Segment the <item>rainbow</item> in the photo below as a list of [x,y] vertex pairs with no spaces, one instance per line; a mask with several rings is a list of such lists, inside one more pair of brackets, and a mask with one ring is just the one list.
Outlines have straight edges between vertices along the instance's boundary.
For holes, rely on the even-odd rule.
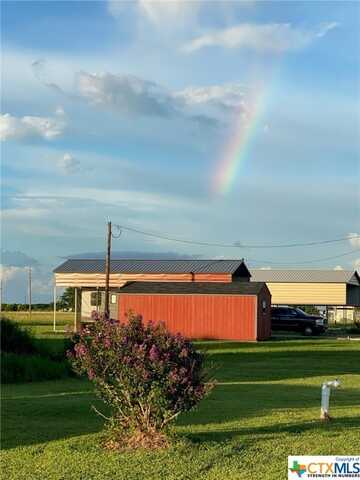
[[226,194],[232,187],[237,176],[239,169],[244,163],[248,154],[256,134],[265,106],[265,92],[264,88],[259,88],[258,92],[250,103],[251,106],[247,111],[241,106],[236,114],[236,120],[224,149],[220,156],[220,160],[217,162],[212,184],[212,191],[216,194]]

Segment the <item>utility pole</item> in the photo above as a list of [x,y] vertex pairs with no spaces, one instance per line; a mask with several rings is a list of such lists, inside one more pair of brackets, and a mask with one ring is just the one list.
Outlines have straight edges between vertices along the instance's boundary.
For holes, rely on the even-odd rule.
[[3,272],[1,269],[0,276],[0,313],[2,312],[2,308],[3,292]]
[[107,241],[107,248],[105,264],[105,307],[104,312],[108,319],[110,317],[109,302],[109,294],[110,272],[111,250],[111,246],[112,226],[110,221],[108,222]]
[[28,287],[28,291],[29,309],[29,318],[31,321],[32,309],[32,273],[31,266],[29,266]]

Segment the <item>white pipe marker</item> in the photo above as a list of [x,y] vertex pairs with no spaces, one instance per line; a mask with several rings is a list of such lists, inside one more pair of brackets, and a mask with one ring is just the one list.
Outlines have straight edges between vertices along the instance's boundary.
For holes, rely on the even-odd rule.
[[337,379],[333,381],[324,382],[322,385],[321,406],[321,413],[320,418],[323,420],[330,420],[331,418],[329,414],[329,404],[331,387],[336,388],[340,386],[340,381]]

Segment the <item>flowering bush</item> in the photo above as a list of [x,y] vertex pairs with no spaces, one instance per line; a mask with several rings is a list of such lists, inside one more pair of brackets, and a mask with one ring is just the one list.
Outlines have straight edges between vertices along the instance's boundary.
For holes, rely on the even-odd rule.
[[86,373],[95,386],[97,393],[110,407],[111,413],[108,423],[111,441],[107,444],[113,448],[126,447],[153,447],[166,445],[167,441],[166,431],[168,424],[182,412],[192,409],[207,393],[213,386],[209,383],[205,383],[204,359],[203,354],[197,352],[192,344],[180,335],[171,335],[162,324],[143,324],[141,316],[129,312],[127,324],[120,324],[103,316],[96,318],[95,322],[80,333],[73,348],[68,355],[76,372],[80,374]]

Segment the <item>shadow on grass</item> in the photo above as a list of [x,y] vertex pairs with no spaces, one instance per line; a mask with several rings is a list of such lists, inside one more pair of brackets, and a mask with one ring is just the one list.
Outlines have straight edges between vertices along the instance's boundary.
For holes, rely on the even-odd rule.
[[251,437],[249,441],[254,442],[263,440],[267,438],[271,439],[280,434],[298,435],[307,432],[317,432],[335,435],[338,433],[343,435],[345,431],[356,430],[360,428],[360,417],[339,417],[327,423],[322,422],[318,419],[295,423],[283,423],[268,425],[257,427],[249,427],[229,429],[221,429],[191,434],[192,433],[183,435],[194,443],[221,442],[229,441],[241,435],[247,435]]
[[[265,426],[235,430],[221,430],[221,423],[238,422],[245,418],[271,415],[275,410],[288,409],[320,408],[320,386],[272,384],[266,383],[272,380],[325,376],[330,379],[345,374],[360,373],[360,350],[347,350],[337,345],[336,348],[317,349],[317,343],[310,341],[304,351],[292,350],[293,344],[280,344],[282,349],[264,344],[264,349],[257,344],[253,346],[229,343],[216,344],[223,350],[210,352],[210,360],[220,367],[215,374],[219,384],[196,412],[192,412],[179,419],[178,425],[214,425],[214,430],[202,435],[221,440],[222,436],[233,436],[241,433],[262,434],[279,432],[279,428],[304,431],[318,426],[312,423]],[[88,393],[77,394],[68,390],[67,384],[63,383],[61,394],[56,388],[57,383],[53,382],[48,392],[51,396],[45,398],[37,394],[42,387],[36,385],[14,386],[14,390],[29,392],[25,399],[14,395],[3,402],[2,445],[4,449],[34,444],[97,432],[102,429],[103,420],[91,410],[91,403],[104,412],[103,404]],[[357,391],[350,389],[341,388],[332,396],[332,405],[337,406],[358,405]],[[45,339],[56,349],[64,339]],[[353,418],[353,424],[359,426],[359,418]],[[236,351],[226,351],[227,347]],[[250,383],[257,380],[258,384]]]
[[35,338],[34,342],[38,349],[45,354],[49,354],[53,358],[60,360],[66,358],[66,352],[71,346],[71,335],[64,337],[42,338]]
[[360,349],[348,350],[339,348],[335,351],[315,348],[310,351],[301,351],[289,349],[282,351],[242,351],[213,353],[209,352],[209,362],[215,365],[215,376],[220,381],[269,381],[320,376],[326,376],[337,377],[346,374],[360,374]]
[[[217,385],[214,390],[207,399],[203,401],[200,408],[179,418],[178,425],[184,425],[188,424],[199,425],[203,424],[209,425],[240,421],[245,418],[266,416],[270,413],[282,410],[314,408],[318,407],[320,413],[320,404],[321,392],[320,387],[309,386],[260,383],[258,384],[245,383],[237,385]],[[358,394],[356,390],[342,388],[332,394],[332,406],[341,407],[352,406],[358,404]]]
[[[196,434],[194,438],[199,438],[203,441],[220,441],[241,434],[270,434],[285,431],[304,431],[304,429],[319,428],[317,423],[274,425],[233,430],[221,430],[221,424],[239,422],[243,419],[253,417],[261,417],[281,409],[311,408],[320,405],[320,389],[308,386],[294,386],[270,384],[243,384],[239,385],[218,385],[208,399],[203,402],[198,410],[185,415],[178,420],[178,425],[206,425],[209,429],[213,423],[213,430],[203,434]],[[46,442],[98,432],[103,429],[103,420],[91,410],[91,404],[106,414],[105,406],[89,391],[89,387],[79,381],[79,391],[40,393],[33,390],[32,395],[24,397],[10,397],[3,401],[2,448],[7,449]],[[355,405],[357,401],[354,391],[350,389],[344,389],[334,394],[333,406]],[[360,419],[345,419],[352,425],[359,426]]]
[[99,411],[106,412],[104,405],[90,392],[82,391],[82,385],[79,381],[79,392],[66,392],[35,396],[11,398],[2,401],[2,412],[3,418],[1,426],[2,434],[2,449],[6,449],[35,444],[81,435],[97,432],[103,428],[103,420],[90,407],[94,404]]

